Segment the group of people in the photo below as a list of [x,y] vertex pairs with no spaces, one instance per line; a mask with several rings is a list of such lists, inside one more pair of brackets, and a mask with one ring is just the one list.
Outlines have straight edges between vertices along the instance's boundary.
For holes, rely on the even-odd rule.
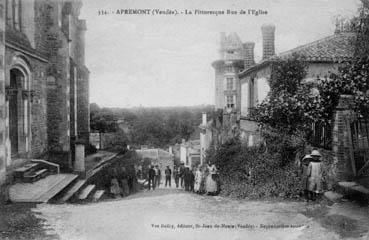
[[[155,188],[159,187],[161,183],[161,177],[162,179],[161,171],[158,165],[155,165],[155,168],[152,164],[149,168],[148,173],[148,186],[150,191],[151,187],[154,191],[155,189]],[[171,178],[172,172],[168,165],[164,171],[165,177],[165,186],[171,186]]]
[[127,170],[125,166],[119,166],[119,165],[110,169],[110,171],[107,177],[110,179],[109,183],[110,183],[108,187],[110,191],[110,195],[113,197],[123,197],[127,196],[132,192],[137,191],[137,180],[135,172],[134,167],[131,167],[134,169],[129,169]]
[[323,170],[322,159],[321,161],[322,156],[318,150],[314,150],[309,154],[304,156],[300,162],[301,176],[303,191],[304,196],[309,202],[310,200],[315,201],[318,195],[322,190],[322,180]]
[[181,187],[186,191],[194,192],[200,194],[205,193],[209,195],[216,195],[219,191],[220,187],[219,186],[218,173],[215,165],[207,166],[209,165],[199,166],[192,170],[188,167],[185,167],[183,163],[179,167],[175,167],[174,172],[174,177],[176,185],[176,188]]
[[[168,165],[164,170],[165,180],[165,187],[171,187],[172,176],[174,179],[176,188],[184,188],[185,191],[194,192],[200,194],[204,193],[210,195],[215,195],[219,193],[219,181],[217,169],[214,165],[209,166],[207,165],[199,166],[196,168],[191,169],[185,166],[183,162],[179,166],[174,167],[173,172]],[[154,190],[159,187],[161,183],[162,175],[161,171],[158,165],[150,165],[147,176],[148,188]]]

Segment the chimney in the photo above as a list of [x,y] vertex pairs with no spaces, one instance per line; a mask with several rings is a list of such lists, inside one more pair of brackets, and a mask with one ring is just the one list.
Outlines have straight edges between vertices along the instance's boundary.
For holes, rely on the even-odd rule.
[[202,113],[202,125],[206,125],[207,121],[207,115],[204,111],[204,113]]
[[246,42],[243,44],[244,54],[244,68],[247,69],[254,65],[255,64],[254,57],[254,51],[255,43],[253,42]]
[[262,58],[263,60],[269,58],[274,55],[275,55],[275,43],[274,45],[275,37],[275,26],[272,24],[263,24],[261,28],[262,32],[263,44],[263,56]]
[[225,55],[225,50],[226,36],[225,32],[220,32],[220,46],[219,51],[220,59],[224,59]]

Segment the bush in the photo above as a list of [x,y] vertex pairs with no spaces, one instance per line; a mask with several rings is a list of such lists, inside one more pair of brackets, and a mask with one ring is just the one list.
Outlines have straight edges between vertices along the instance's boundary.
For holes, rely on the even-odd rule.
[[298,196],[301,190],[300,179],[296,168],[293,162],[283,162],[280,153],[274,153],[262,151],[262,149],[256,147],[252,148],[244,146],[238,139],[232,139],[222,145],[215,151],[208,155],[212,162],[218,166],[220,175],[221,187],[221,194],[224,195],[237,198],[248,198],[281,197],[292,198]]

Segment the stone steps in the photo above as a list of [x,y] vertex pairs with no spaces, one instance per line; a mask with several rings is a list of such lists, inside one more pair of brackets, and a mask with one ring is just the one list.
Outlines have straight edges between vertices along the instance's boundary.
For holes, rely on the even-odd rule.
[[40,166],[38,163],[27,163],[27,164],[14,170],[13,175],[15,180],[18,181],[23,181],[26,175],[30,175],[33,172],[37,170]]
[[86,200],[91,193],[92,193],[95,188],[95,185],[91,184],[87,186],[86,186],[77,197],[80,200]]
[[58,202],[62,203],[66,202],[72,198],[72,197],[78,193],[81,188],[86,182],[86,180],[78,180],[75,184],[70,187],[69,189]]
[[34,182],[42,178],[46,177],[49,173],[47,169],[42,169],[40,170],[34,171],[25,173],[23,176],[23,182],[30,183]]
[[369,189],[361,185],[356,182],[339,182],[338,185],[343,189],[347,191],[351,191],[359,193],[366,195],[369,195]]
[[13,202],[20,202],[39,203],[48,202],[58,194],[68,187],[72,183],[77,179],[78,175],[72,174],[53,174],[55,175],[50,175],[35,182],[31,183],[17,183],[9,187],[9,192],[10,200]]
[[105,192],[105,190],[97,190],[94,194],[92,198],[94,202],[98,201],[103,195]]

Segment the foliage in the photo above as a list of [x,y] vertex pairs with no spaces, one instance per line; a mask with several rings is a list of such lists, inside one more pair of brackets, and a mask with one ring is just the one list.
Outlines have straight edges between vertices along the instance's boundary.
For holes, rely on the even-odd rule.
[[307,120],[308,117],[304,114],[309,106],[304,103],[305,98],[310,94],[305,94],[311,90],[301,85],[302,81],[306,74],[306,64],[300,56],[295,55],[290,59],[285,60],[279,59],[275,60],[272,64],[272,72],[270,82],[270,91],[264,101],[258,105],[253,113],[252,117],[263,125],[267,125],[278,130],[278,131],[288,133],[286,134],[291,134],[306,126]]
[[266,152],[259,148],[250,148],[245,146],[237,139],[232,139],[222,145],[215,151],[209,152],[207,158],[218,167],[220,175],[221,184],[221,194],[228,196],[240,198],[280,197],[293,198],[301,191],[300,181],[293,163],[286,164],[282,162],[279,153]]
[[363,4],[359,11],[359,16],[352,19],[351,21],[343,24],[350,25],[348,28],[355,31],[357,36],[355,41],[351,42],[355,47],[355,58],[349,63],[343,64],[339,69],[338,73],[327,76],[314,82],[303,81],[306,74],[306,65],[303,56],[294,56],[287,60],[277,59],[272,65],[272,72],[270,82],[271,90],[267,97],[262,103],[258,105],[252,116],[263,125],[266,125],[288,134],[295,134],[298,132],[308,132],[311,124],[315,122],[324,122],[329,123],[332,119],[334,110],[338,103],[340,96],[344,94],[354,95],[354,106],[359,113],[368,117],[369,113],[369,39],[369,0],[362,0]]
[[90,126],[91,130],[99,132],[115,132],[118,128],[116,123],[117,119],[118,118],[107,109],[105,108],[100,108],[97,104],[93,103],[91,104],[90,105]]
[[187,140],[197,138],[199,137],[199,129],[198,127],[201,122],[201,112],[211,112],[212,106],[184,107],[152,108],[136,108],[126,109],[100,108],[95,104],[91,104],[91,129],[100,131],[111,132],[116,132],[120,131],[117,122],[119,120],[124,122],[128,129],[129,130],[121,134],[125,135],[125,143],[134,146],[147,145],[153,147],[165,147],[178,143],[183,139]]
[[279,162],[282,167],[288,165],[295,157],[296,153],[303,150],[306,144],[306,140],[304,138],[304,133],[298,132],[292,135],[287,134],[280,132],[275,129],[266,126],[262,129],[262,133],[261,133],[266,145],[266,150],[268,153],[272,153],[277,157]]
[[114,152],[122,152],[126,150],[127,148],[128,137],[126,135],[123,131],[119,130],[115,133],[114,132],[114,137],[110,139],[111,140],[104,144],[108,145],[104,148],[107,150]]

